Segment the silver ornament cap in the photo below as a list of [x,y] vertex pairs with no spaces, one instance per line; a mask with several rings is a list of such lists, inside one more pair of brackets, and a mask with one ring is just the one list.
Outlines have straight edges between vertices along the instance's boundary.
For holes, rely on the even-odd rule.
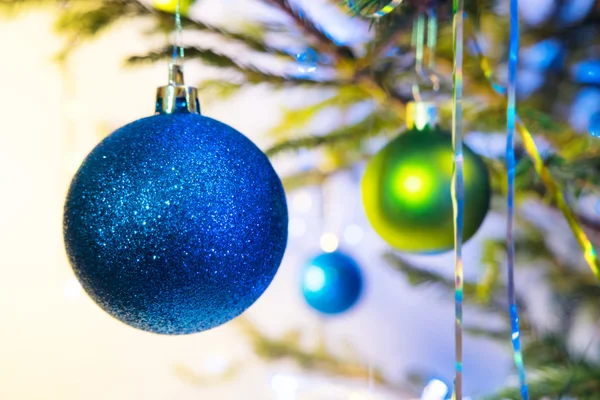
[[407,103],[406,125],[408,129],[424,130],[426,126],[433,128],[438,124],[438,108],[435,102],[416,101]]
[[176,64],[169,64],[169,85],[157,88],[155,112],[158,114],[170,114],[182,112],[186,112],[200,114],[200,106],[197,93],[197,88],[189,86],[184,84],[183,66]]

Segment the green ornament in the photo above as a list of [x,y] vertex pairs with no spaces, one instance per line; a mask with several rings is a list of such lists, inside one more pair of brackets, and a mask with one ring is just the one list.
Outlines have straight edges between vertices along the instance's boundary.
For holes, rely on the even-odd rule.
[[[175,13],[177,8],[177,4],[178,0],[152,0],[152,5],[157,9],[169,13]],[[180,0],[180,11],[181,15],[187,15],[189,9],[193,4],[196,0]]]
[[[453,206],[451,192],[454,158],[451,134],[436,127],[431,129],[428,124],[420,130],[410,129],[393,140],[371,159],[367,167],[362,183],[362,197],[367,216],[374,229],[385,241],[398,250],[413,253],[437,253],[447,251],[453,248],[454,242]],[[476,233],[483,221],[490,207],[491,191],[488,171],[483,159],[463,144],[464,168],[464,187],[465,201],[464,212],[463,241],[467,241]]]

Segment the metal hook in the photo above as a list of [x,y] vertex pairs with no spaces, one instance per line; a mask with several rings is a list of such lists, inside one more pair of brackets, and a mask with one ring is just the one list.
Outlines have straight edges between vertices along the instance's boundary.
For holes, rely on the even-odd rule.
[[440,89],[440,80],[437,74],[435,73],[437,41],[438,31],[437,14],[434,8],[430,8],[427,12],[428,16],[428,31],[427,35],[429,64],[429,78],[433,86],[433,90],[437,93]]
[[181,11],[181,0],[176,0],[175,21],[175,28],[173,34],[173,43],[172,64],[179,65],[183,62],[184,56],[184,49],[182,43],[182,34]]
[[160,87],[157,90],[155,109],[156,114],[170,114],[183,112],[200,113],[200,106],[197,93],[197,88],[185,85],[182,65],[184,57],[184,49],[181,42],[182,31],[181,16],[181,0],[177,0],[175,15],[175,28],[173,34],[173,48],[172,61],[169,66],[169,81],[168,85]]
[[419,102],[422,101],[420,82],[424,75],[423,70],[423,50],[425,38],[425,19],[423,14],[419,14],[413,24],[413,28],[412,45],[415,51],[415,62],[416,82],[413,84],[412,89],[414,100]]
[[417,80],[413,85],[412,90],[415,101],[422,101],[421,88],[421,84],[427,83],[431,84],[434,92],[438,92],[440,88],[440,80],[438,76],[435,72],[435,55],[437,44],[437,16],[435,10],[432,8],[427,11],[427,37],[428,59],[428,66],[426,69],[423,64],[425,39],[426,30],[425,28],[426,22],[424,13],[419,15],[413,25],[413,32],[412,43],[415,50],[415,68]]

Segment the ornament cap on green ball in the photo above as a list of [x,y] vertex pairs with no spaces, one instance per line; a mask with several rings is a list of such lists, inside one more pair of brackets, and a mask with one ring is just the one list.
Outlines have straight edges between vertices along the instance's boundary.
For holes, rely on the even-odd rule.
[[[375,230],[384,240],[399,251],[432,254],[451,250],[454,245],[454,219],[451,192],[454,158],[451,133],[438,127],[435,105],[431,103],[411,103],[408,107],[407,123],[410,128],[393,140],[371,159],[367,167],[362,183],[363,202],[368,219]],[[486,216],[490,206],[491,192],[488,170],[483,160],[467,146],[463,144],[464,166],[464,188],[465,200],[463,232],[463,241],[467,241],[476,233]]]
[[434,128],[438,125],[438,109],[436,103],[420,101],[421,102],[408,102],[407,107],[406,124],[408,129],[412,129],[423,130],[427,127]]

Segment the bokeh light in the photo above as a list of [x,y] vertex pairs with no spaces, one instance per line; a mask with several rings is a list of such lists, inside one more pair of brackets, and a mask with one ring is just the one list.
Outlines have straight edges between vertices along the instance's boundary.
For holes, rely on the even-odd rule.
[[428,383],[424,389],[420,400],[444,400],[448,393],[449,389],[447,385],[443,382],[436,379],[431,379]]
[[321,249],[325,252],[333,252],[337,249],[339,245],[339,241],[337,236],[331,232],[327,232],[322,235],[320,241]]

